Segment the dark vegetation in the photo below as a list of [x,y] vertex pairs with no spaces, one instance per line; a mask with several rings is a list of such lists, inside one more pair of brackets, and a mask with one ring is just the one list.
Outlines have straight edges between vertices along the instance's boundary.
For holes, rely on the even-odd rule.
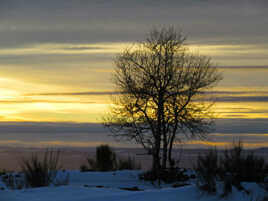
[[195,168],[195,169],[197,176],[197,183],[196,183],[198,188],[209,193],[215,193],[216,191],[216,177],[217,177],[219,173],[218,160],[218,154],[216,149],[211,149],[210,151],[203,156],[204,155],[199,155],[197,160],[197,164]]
[[243,190],[247,193],[249,193],[243,186],[240,182],[255,182],[260,184],[265,187],[267,186],[267,182],[265,179],[268,175],[268,164],[266,164],[263,158],[255,155],[254,152],[246,153],[241,142],[237,142],[239,143],[234,143],[232,148],[225,150],[222,156],[219,155],[216,149],[212,149],[204,155],[199,155],[195,169],[197,176],[197,187],[202,191],[209,193],[216,193],[218,189],[217,188],[216,181],[219,181],[223,183],[222,196],[224,197],[231,193],[233,186],[239,190]]
[[241,141],[236,144],[235,143],[233,148],[224,152],[224,156],[220,162],[222,165],[221,170],[222,168],[222,173],[221,177],[225,176],[224,175],[223,173],[226,169],[227,170],[229,171],[235,183],[236,182],[263,182],[264,177],[267,173],[268,167],[263,158],[255,155],[254,152],[250,152],[249,154],[245,154],[244,151]]
[[92,170],[101,171],[109,171],[116,170],[116,155],[114,151],[107,145],[101,145],[96,148],[96,160],[87,158],[88,162],[88,163],[91,167]]
[[153,182],[158,181],[159,185],[162,182],[168,183],[172,183],[180,181],[180,182],[184,182],[189,180],[191,178],[186,174],[186,170],[185,169],[175,168],[168,168],[164,170],[163,169],[161,170],[160,175],[155,175],[155,172],[151,170],[149,171],[147,171],[139,175],[139,179]]
[[[43,157],[38,156],[37,154],[32,154],[31,158],[22,158],[20,162],[21,171],[20,173],[8,172],[4,170],[0,171],[0,175],[3,181],[9,189],[19,189],[31,187],[42,187],[51,185],[51,184],[55,186],[66,185],[69,183],[69,174],[62,170],[59,162],[60,156],[60,151],[49,150],[47,149],[44,153]],[[129,156],[125,159],[117,159],[116,154],[109,145],[101,145],[96,148],[96,160],[89,158],[87,160],[88,164],[80,166],[80,170],[83,172],[86,171],[109,171],[122,170],[129,169],[127,170],[141,169],[141,164],[136,162],[135,158]],[[61,171],[62,174],[57,174]]]
[[31,158],[22,158],[20,162],[21,172],[19,173],[10,172],[6,172],[2,174],[2,179],[8,188],[13,189],[19,189],[31,187],[39,187],[48,186],[52,184],[56,186],[63,185],[67,185],[69,181],[69,175],[67,174],[61,177],[57,177],[58,172],[62,169],[59,163],[60,151],[49,150],[47,149],[44,153],[43,157],[40,157],[36,154],[32,154]]
[[101,145],[96,148],[96,155],[95,160],[91,158],[87,158],[87,163],[89,164],[84,164],[80,166],[80,171],[84,172],[87,171],[110,171],[128,169],[128,170],[141,169],[141,164],[137,163],[134,157],[132,159],[129,155],[127,159],[117,159],[117,158],[116,154],[109,145]]
[[[218,193],[225,197],[232,193],[232,189],[235,188],[252,196],[248,190],[243,187],[243,182],[256,182],[268,192],[268,164],[265,163],[263,158],[256,156],[253,152],[245,151],[241,142],[234,143],[233,147],[222,152],[218,152],[216,148],[210,150],[206,153],[198,156],[197,162],[193,172],[189,174],[188,170],[176,167],[162,169],[159,175],[155,175],[152,170],[143,173],[139,175],[139,179],[152,182],[153,183],[157,182],[171,183],[173,188],[177,188],[188,185],[195,181],[198,188],[203,192],[210,194],[214,194]],[[51,185],[57,186],[62,185],[67,185],[69,181],[69,174],[62,177],[56,177],[61,168],[59,164],[60,151],[47,150],[42,157],[38,157],[34,153],[30,158],[21,160],[22,173],[15,173],[3,171],[1,173],[3,181],[9,189],[21,189],[29,187],[39,187]],[[127,169],[140,169],[140,164],[137,164],[134,158],[129,157],[124,160],[118,160],[115,153],[109,145],[101,145],[96,148],[96,160],[88,159],[88,164],[81,167],[81,171],[111,171]],[[129,188],[120,188],[124,190],[135,191],[143,190],[136,187]],[[101,188],[104,186],[95,186]]]
[[173,27],[154,28],[150,33],[148,33],[144,41],[134,44],[132,48],[127,48],[115,58],[114,84],[118,93],[114,98],[110,113],[105,120],[104,125],[109,128],[113,136],[120,140],[122,139],[140,144],[148,153],[152,155],[152,170],[153,178],[162,179],[162,174],[166,175],[166,169],[175,165],[173,153],[174,144],[186,136],[188,138],[196,137],[200,138],[204,138],[209,131],[213,120],[210,110],[213,101],[206,92],[218,83],[222,78],[216,67],[212,63],[209,57],[191,53],[185,44],[185,38],[181,33],[176,31]]
[[[196,177],[193,173],[189,174],[189,172],[187,175],[187,169],[183,168],[180,168],[180,164],[182,156],[183,148],[181,147],[180,146],[179,153],[176,158],[178,159],[174,160],[173,160],[172,164],[169,168],[161,169],[160,173],[157,176],[155,171],[151,170],[144,172],[139,175],[139,179],[152,182],[153,183],[158,182],[159,185],[161,182],[168,183],[175,183],[172,185],[178,186],[182,186],[187,185],[189,184],[184,182],[186,182],[190,179],[195,179]],[[180,182],[181,183],[176,183],[176,182]]]
[[47,186],[53,182],[56,177],[59,170],[60,170],[59,161],[60,152],[59,151],[47,150],[44,154],[43,159],[40,159],[37,155],[33,154],[30,159],[23,159],[21,163],[21,168],[23,173],[25,177],[26,183],[31,187],[38,187]]

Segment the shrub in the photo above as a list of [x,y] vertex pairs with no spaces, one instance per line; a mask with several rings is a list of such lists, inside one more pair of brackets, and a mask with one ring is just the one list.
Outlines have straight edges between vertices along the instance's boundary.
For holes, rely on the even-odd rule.
[[100,145],[100,146],[96,148],[96,162],[97,170],[102,171],[108,171],[115,170],[116,168],[116,155],[112,150],[109,145]]
[[160,179],[166,183],[172,183],[178,181],[187,181],[189,178],[190,177],[185,174],[186,171],[184,169],[176,168],[169,168],[171,169],[162,170],[160,174]]
[[90,171],[109,171],[116,170],[117,168],[116,155],[112,150],[109,145],[101,145],[96,148],[96,160],[89,158],[87,158],[87,165],[84,164],[80,166],[80,170],[81,172]]
[[30,159],[22,159],[21,165],[22,171],[24,174],[27,185],[31,186],[32,187],[38,187],[47,186],[53,182],[57,174],[57,171],[60,169],[59,164],[59,159],[60,151],[46,150],[44,156],[42,160],[38,158],[37,154],[33,154]]
[[95,160],[91,158],[87,158],[87,163],[86,165],[84,164],[80,166],[80,170],[81,172],[92,171],[107,171],[120,170],[129,169],[127,170],[141,169],[141,164],[136,162],[135,158],[133,157],[128,156],[128,158],[126,159],[120,159],[117,161],[115,152],[111,149],[109,145],[101,145],[96,148],[96,160]]
[[241,182],[263,182],[264,179],[266,174],[266,167],[264,159],[261,157],[256,156],[253,152],[246,154],[243,148],[242,142],[238,142],[233,144],[233,148],[229,150],[225,150],[224,155],[221,160],[221,178],[224,178],[226,175],[226,173],[231,174],[232,178],[232,184],[238,188],[240,190],[244,189],[241,186]]
[[152,171],[151,170],[144,172],[139,175],[139,179],[142,180],[154,182],[155,181],[158,179],[157,175],[154,175],[156,174]]
[[179,181],[187,181],[189,178],[190,177],[185,174],[185,170],[184,170],[177,168],[172,168],[170,169],[161,170],[160,172],[160,175],[156,175],[152,170],[147,171],[139,175],[139,179],[143,180],[148,181],[154,182],[158,180],[158,182],[162,181],[166,183],[171,183]]
[[263,182],[264,177],[265,179],[266,171],[265,162],[263,158],[262,157],[258,157],[252,152],[249,154],[244,158],[242,171],[241,176],[241,181],[254,182]]
[[233,147],[229,150],[225,150],[223,156],[219,159],[216,149],[210,151],[203,156],[198,156],[197,165],[195,169],[197,174],[197,187],[203,191],[205,191],[209,193],[213,193],[217,191],[216,186],[216,179],[220,178],[223,182],[223,192],[222,196],[225,197],[232,192],[232,186],[234,186],[239,190],[243,190],[247,193],[249,193],[241,184],[241,182],[250,182],[265,183],[264,180],[265,176],[267,173],[267,166],[264,161],[263,157],[258,157],[252,152],[248,154],[244,153],[244,150],[241,142],[236,143],[233,143]]
[[204,155],[199,155],[197,159],[197,163],[195,169],[197,176],[197,180],[196,184],[199,189],[203,191],[205,191],[210,194],[214,193],[217,191],[216,186],[216,179],[219,171],[218,162],[218,153],[216,149],[211,149]]

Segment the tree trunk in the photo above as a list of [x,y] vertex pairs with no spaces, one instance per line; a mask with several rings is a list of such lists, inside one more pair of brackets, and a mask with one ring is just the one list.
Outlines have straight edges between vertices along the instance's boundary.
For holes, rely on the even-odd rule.
[[[153,151],[153,156],[152,154],[153,158],[152,171],[154,175],[158,178],[159,178],[160,174],[160,159],[159,155],[160,151],[159,153],[159,148],[155,148]],[[156,145],[158,144],[157,142]]]
[[169,149],[168,152],[168,157],[169,165],[172,169],[174,167],[175,163],[173,158],[172,157],[172,153],[173,143],[170,143]]
[[167,138],[165,134],[163,136],[163,146],[162,161],[162,168],[165,169],[166,169],[167,159],[167,152],[168,146],[167,141],[166,137]]
[[174,132],[173,134],[170,141],[168,152],[168,159],[170,167],[174,167],[175,166],[175,162],[173,158],[172,157],[172,153],[173,145],[175,137],[175,136]]
[[164,110],[163,105],[163,95],[160,89],[158,96],[158,103],[157,107],[158,105],[157,118],[157,130],[156,143],[155,143],[158,150],[159,167],[159,172],[161,168],[164,168],[162,167],[161,167],[160,154],[161,144],[161,140],[163,129],[163,124],[162,126],[163,118],[163,114]]

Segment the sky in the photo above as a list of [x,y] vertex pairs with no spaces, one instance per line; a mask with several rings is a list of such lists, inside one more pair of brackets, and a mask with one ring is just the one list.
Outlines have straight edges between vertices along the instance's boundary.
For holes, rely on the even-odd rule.
[[[85,124],[91,125],[101,122],[104,115],[108,112],[110,100],[114,87],[110,79],[114,68],[113,60],[118,53],[135,42],[142,41],[146,35],[153,27],[168,26],[172,25],[187,37],[186,43],[191,51],[211,57],[216,66],[220,68],[224,78],[212,92],[216,96],[218,101],[214,108],[217,119],[216,129],[214,133],[221,140],[219,135],[228,135],[231,140],[235,136],[247,134],[252,134],[249,143],[256,144],[253,135],[262,135],[262,142],[267,131],[268,109],[268,83],[267,79],[268,71],[268,2],[264,0],[238,0],[234,1],[208,0],[182,0],[178,1],[150,0],[137,1],[119,0],[69,0],[0,0],[0,141],[5,144],[16,138],[21,132],[21,125],[25,133],[55,133],[54,138],[61,128],[64,133],[87,133],[85,128],[77,127]],[[25,137],[25,142],[32,137]],[[250,132],[245,131],[245,125]],[[67,123],[69,127],[63,127]],[[10,133],[15,134],[12,138]]]

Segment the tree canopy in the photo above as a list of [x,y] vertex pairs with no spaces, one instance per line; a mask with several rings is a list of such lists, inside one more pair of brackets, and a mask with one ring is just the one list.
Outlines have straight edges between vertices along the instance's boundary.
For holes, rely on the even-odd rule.
[[130,141],[134,141],[144,147],[153,157],[153,170],[157,172],[162,168],[167,168],[167,160],[170,166],[174,166],[174,160],[172,157],[172,150],[175,142],[183,136],[188,138],[197,137],[202,138],[206,136],[213,121],[210,115],[209,110],[212,102],[207,97],[206,91],[213,87],[222,78],[216,67],[214,67],[209,57],[191,53],[185,44],[185,38],[181,33],[176,31],[173,27],[165,27],[160,29],[154,29],[149,33],[144,41],[135,44],[130,48],[126,49],[115,58],[115,62],[114,83],[119,94],[114,97],[111,109],[105,123],[115,137],[120,137]]

